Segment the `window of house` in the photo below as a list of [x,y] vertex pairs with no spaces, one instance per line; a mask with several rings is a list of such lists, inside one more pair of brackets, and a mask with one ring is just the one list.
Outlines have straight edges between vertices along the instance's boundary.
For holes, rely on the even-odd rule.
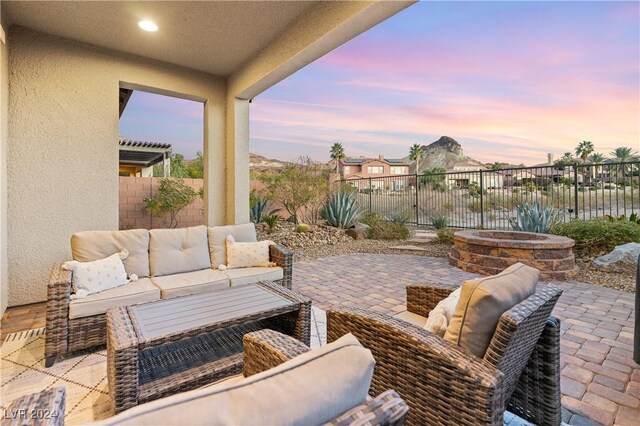
[[405,167],[401,166],[392,166],[390,169],[391,174],[404,174],[406,173],[405,169],[406,171]]
[[350,172],[350,167],[348,166],[344,166],[344,174],[349,174]]
[[384,167],[382,166],[368,166],[368,173],[371,174],[380,174],[384,173]]

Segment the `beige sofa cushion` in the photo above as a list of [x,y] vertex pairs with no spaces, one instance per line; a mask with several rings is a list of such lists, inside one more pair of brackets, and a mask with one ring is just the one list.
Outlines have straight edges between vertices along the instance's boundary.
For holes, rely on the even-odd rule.
[[256,242],[257,238],[254,223],[246,223],[248,224],[208,227],[208,238],[211,267],[216,268],[222,264],[226,264],[226,257],[225,240],[228,235],[232,235],[237,242]]
[[212,425],[320,425],[365,402],[369,389],[375,362],[369,350],[362,347],[354,336],[349,334],[328,345],[301,355],[276,367],[233,384],[223,384],[178,394],[138,406],[100,422],[106,425],[152,425],[167,424]]
[[274,281],[283,279],[283,269],[280,267],[250,267],[252,268],[230,269],[223,272],[229,277],[231,286],[237,286],[255,283],[262,280]]
[[460,296],[450,323],[444,335],[444,339],[467,349],[480,358],[484,356],[502,314],[534,293],[538,282],[540,272],[537,269],[518,263],[493,276],[465,281],[462,286]]
[[164,299],[186,295],[203,293],[223,288],[229,287],[230,283],[229,278],[222,272],[213,270],[209,268],[192,272],[188,272],[151,278],[152,282],[161,290],[161,297]]
[[150,229],[149,260],[151,276],[160,276],[200,270],[211,267],[208,248],[206,225],[193,227],[174,229]]
[[99,260],[127,249],[130,255],[124,260],[125,269],[128,275],[135,274],[141,278],[149,276],[149,231],[145,229],[137,229],[133,230],[113,231],[86,231],[73,234],[71,238],[71,247],[73,260],[84,262]]
[[160,299],[160,290],[151,282],[149,278],[144,278],[137,281],[131,282],[122,286],[91,295],[80,299],[71,300],[69,306],[69,318],[71,319],[103,314],[109,309],[121,306],[126,306],[146,302],[154,301]]
[[122,252],[111,255],[106,258],[90,262],[68,261],[63,264],[63,269],[72,271],[72,286],[75,293],[75,297],[82,298],[88,295],[104,291],[124,285],[128,283],[127,274],[122,260],[128,253]]

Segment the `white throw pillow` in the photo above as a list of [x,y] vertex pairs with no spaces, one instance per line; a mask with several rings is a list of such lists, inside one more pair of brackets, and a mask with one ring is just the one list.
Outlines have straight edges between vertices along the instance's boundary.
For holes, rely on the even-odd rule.
[[277,265],[270,261],[269,246],[273,244],[273,241],[246,242],[236,242],[232,235],[228,235],[225,239],[227,261],[226,265],[220,265],[222,270],[227,269],[253,267],[270,267]]
[[119,253],[116,253],[106,258],[90,262],[67,261],[64,265],[64,269],[72,271],[72,286],[75,293],[74,298],[82,298],[92,294],[97,293],[124,285],[128,282],[123,260],[129,255],[126,250]]
[[427,321],[424,327],[426,330],[441,337],[443,336],[450,322],[456,307],[460,295],[461,289],[459,288],[449,294],[449,296],[439,302],[429,314]]

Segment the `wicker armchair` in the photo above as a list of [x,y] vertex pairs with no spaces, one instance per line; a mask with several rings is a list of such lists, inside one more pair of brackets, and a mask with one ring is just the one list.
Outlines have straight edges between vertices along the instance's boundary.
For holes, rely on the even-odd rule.
[[[409,424],[468,425],[502,425],[505,408],[538,425],[559,425],[561,421],[559,352],[560,342],[560,321],[551,316],[551,312],[562,291],[553,285],[540,286],[536,293],[502,315],[484,358],[480,359],[464,348],[458,347],[419,327],[386,315],[354,308],[331,310],[327,314],[329,342],[349,332],[353,333],[364,346],[372,350],[376,363],[371,389],[373,393],[386,389],[395,389],[411,408],[407,420]],[[430,284],[407,286],[407,310],[424,317],[456,287]]]
[[[48,284],[47,310],[46,317],[46,339],[45,350],[46,366],[50,367],[54,363],[56,358],[66,354],[104,344],[106,343],[106,313],[73,319],[69,319],[69,307],[72,289],[71,284],[72,272],[62,269],[62,262],[54,264]],[[273,281],[291,290],[292,277],[293,252],[285,247],[277,244],[270,246],[270,260],[283,269],[283,279]]]

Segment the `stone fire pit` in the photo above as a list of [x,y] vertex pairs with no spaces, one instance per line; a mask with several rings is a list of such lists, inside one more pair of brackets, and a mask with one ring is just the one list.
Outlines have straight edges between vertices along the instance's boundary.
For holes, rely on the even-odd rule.
[[454,233],[454,245],[450,252],[449,263],[463,270],[488,275],[495,275],[518,261],[541,270],[541,279],[550,280],[564,280],[569,278],[577,272],[573,251],[574,241],[566,237],[544,234],[510,231],[467,230]]

